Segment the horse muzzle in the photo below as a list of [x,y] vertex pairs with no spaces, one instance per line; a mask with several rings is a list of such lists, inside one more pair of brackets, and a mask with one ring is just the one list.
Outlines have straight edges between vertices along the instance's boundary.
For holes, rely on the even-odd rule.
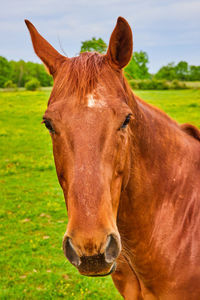
[[102,247],[104,251],[90,256],[82,254],[80,256],[76,253],[78,252],[76,248],[73,243],[72,239],[66,236],[63,241],[63,247],[64,253],[67,258],[79,271],[82,275],[89,276],[106,276],[110,274],[115,271],[116,267],[116,260],[121,250],[121,244],[119,239],[115,234],[110,234],[107,238],[106,244]]

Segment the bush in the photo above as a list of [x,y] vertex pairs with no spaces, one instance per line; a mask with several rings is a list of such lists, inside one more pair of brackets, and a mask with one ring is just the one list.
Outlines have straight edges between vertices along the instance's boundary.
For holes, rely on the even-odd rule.
[[7,80],[4,84],[4,88],[7,89],[12,89],[17,90],[17,85],[16,84],[11,81],[13,80]]
[[148,90],[153,89],[151,84],[151,80],[142,80],[138,82],[138,85],[139,89],[144,90]]
[[26,82],[25,86],[26,90],[33,91],[37,90],[40,86],[40,82],[35,78],[32,79],[27,82]]
[[154,80],[145,80],[138,82],[139,89],[146,90],[164,90],[169,89],[169,83],[168,85],[167,81],[163,80],[158,80],[152,79]]
[[160,80],[156,81],[156,88],[154,89],[161,90],[166,90],[170,88],[170,87],[169,83],[165,80]]
[[158,90],[177,89],[185,89],[187,88],[186,84],[183,83],[177,80],[169,81],[163,80],[159,80],[153,79],[151,80],[130,80],[129,83],[132,89],[151,90]]
[[129,80],[131,81],[128,81],[132,89],[139,89],[138,81],[134,80]]
[[186,84],[179,81],[175,79],[175,80],[172,81],[170,87],[170,89],[186,89],[187,88]]

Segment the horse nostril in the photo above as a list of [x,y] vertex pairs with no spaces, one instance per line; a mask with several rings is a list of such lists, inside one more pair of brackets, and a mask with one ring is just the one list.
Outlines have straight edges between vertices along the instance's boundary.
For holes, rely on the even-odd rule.
[[79,266],[81,262],[80,259],[75,250],[71,240],[68,236],[67,239],[63,241],[63,247],[64,253],[67,258],[73,265],[77,267]]
[[118,240],[115,236],[111,234],[111,235],[108,236],[106,249],[105,250],[105,259],[107,263],[111,263],[116,259],[120,252],[120,245]]

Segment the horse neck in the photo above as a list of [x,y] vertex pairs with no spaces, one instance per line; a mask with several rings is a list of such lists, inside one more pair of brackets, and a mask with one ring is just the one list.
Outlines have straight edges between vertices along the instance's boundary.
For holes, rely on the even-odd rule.
[[[122,193],[118,213],[118,226],[123,237],[123,233],[134,231],[135,239],[138,231],[138,239],[142,236],[146,236],[150,239],[156,226],[162,223],[163,228],[169,232],[169,222],[171,227],[177,223],[177,219],[186,208],[191,201],[197,201],[198,196],[191,193],[191,189],[186,186],[186,182],[188,179],[191,181],[196,172],[195,165],[197,161],[197,153],[199,156],[199,144],[194,140],[181,131],[179,125],[165,114],[157,109],[146,104],[136,97],[132,96],[134,119],[131,130],[130,157],[130,165],[126,171],[129,175],[129,181]],[[198,173],[200,176],[200,171],[198,167]],[[198,163],[200,167],[199,158],[198,157]],[[126,230],[130,226],[130,230]],[[190,199],[191,197],[196,199]]]
[[135,178],[135,175],[142,182],[151,183],[151,184],[160,182],[161,177],[166,178],[167,175],[172,173],[172,167],[173,163],[177,167],[183,159],[183,154],[185,151],[185,144],[182,140],[183,135],[178,124],[169,117],[163,112],[156,108],[145,103],[137,97],[134,97],[135,102],[133,110],[135,119],[132,125],[132,134],[130,150],[131,161],[132,163],[131,169],[132,171],[131,178]]

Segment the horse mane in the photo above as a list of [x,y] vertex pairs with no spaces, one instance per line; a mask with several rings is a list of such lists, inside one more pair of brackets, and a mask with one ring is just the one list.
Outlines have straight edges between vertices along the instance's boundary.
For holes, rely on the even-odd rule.
[[136,101],[139,106],[141,106],[151,113],[155,113],[158,117],[159,116],[166,121],[174,126],[179,127],[179,124],[166,113],[157,107],[153,105],[146,102],[137,95],[136,94],[132,92],[134,100]]
[[135,102],[136,100],[138,104],[142,104],[142,106],[148,108],[152,111],[156,112],[157,114],[162,116],[165,119],[174,125],[178,128],[179,128],[183,131],[188,135],[191,136],[199,141],[200,141],[200,130],[196,127],[195,126],[188,123],[185,123],[180,125],[174,120],[168,116],[165,112],[154,106],[148,103],[147,103],[139,97],[133,93],[126,79],[125,85],[130,97],[130,94],[132,94],[131,99],[134,99]]
[[200,141],[200,130],[194,126],[190,124],[186,123],[185,124],[181,124],[180,127],[184,132],[191,136]]

